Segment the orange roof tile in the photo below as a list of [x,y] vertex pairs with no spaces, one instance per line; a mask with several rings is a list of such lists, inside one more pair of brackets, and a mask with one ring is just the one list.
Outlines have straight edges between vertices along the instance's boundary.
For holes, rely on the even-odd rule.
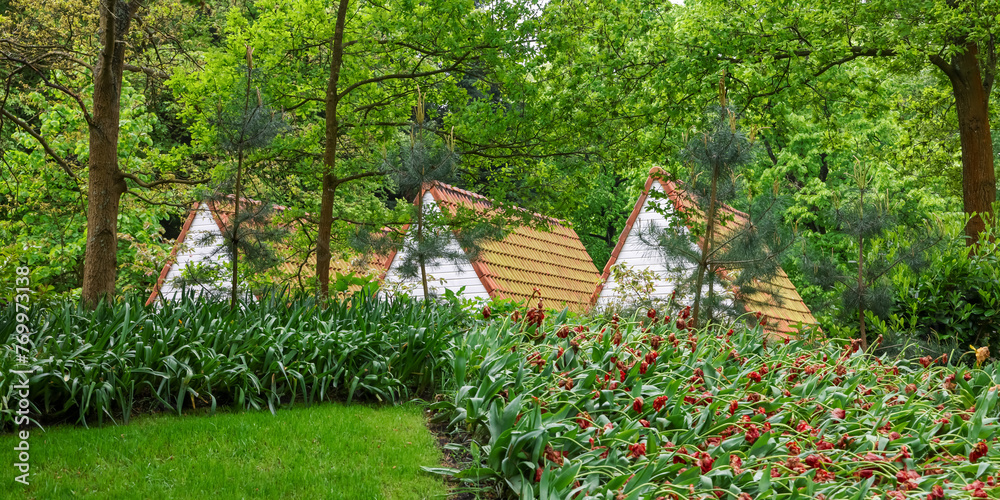
[[[766,283],[760,283],[756,291],[740,296],[739,301],[749,313],[761,312],[765,322],[764,331],[782,337],[796,334],[800,331],[795,326],[800,323],[804,325],[816,325],[817,322],[783,270],[779,270],[779,274]],[[658,182],[673,204],[675,209],[698,210],[689,195],[674,182],[666,179],[666,172],[655,166],[650,172],[643,191],[636,203],[633,210],[605,267],[600,282],[590,298],[595,304],[610,273],[611,267],[615,265],[627,238],[640,213],[654,182]],[[721,226],[718,235],[721,239],[734,231],[747,220],[747,215],[729,207],[723,206],[724,210],[733,216],[733,220]]]
[[[491,297],[527,300],[533,293],[533,289],[537,287],[546,306],[559,308],[566,307],[579,312],[589,310],[591,293],[599,278],[599,272],[576,233],[565,221],[533,213],[537,219],[548,222],[551,232],[526,226],[519,226],[508,232],[501,241],[484,241],[478,260],[471,264]],[[481,195],[438,182],[426,185],[423,191],[430,193],[439,206],[463,206],[484,213],[494,208],[492,201]],[[386,269],[394,256],[390,255],[386,261]]]

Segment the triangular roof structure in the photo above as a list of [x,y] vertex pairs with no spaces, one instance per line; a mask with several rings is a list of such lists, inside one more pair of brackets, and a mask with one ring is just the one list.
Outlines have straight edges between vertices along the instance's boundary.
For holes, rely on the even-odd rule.
[[[666,195],[675,210],[681,211],[694,209],[695,205],[688,194],[673,181],[668,179],[665,171],[655,166],[650,172],[643,190],[636,203],[602,274],[600,283],[592,295],[592,301],[596,304],[606,301],[615,294],[616,285],[610,278],[611,268],[617,264],[625,264],[637,269],[648,268],[665,277],[666,269],[659,254],[640,238],[640,227],[652,224],[662,228],[667,227],[667,220],[660,214],[652,210],[649,204],[651,191],[656,190]],[[783,270],[753,293],[739,295],[739,301],[750,314],[760,312],[765,323],[764,328],[766,332],[782,335],[794,335],[798,333],[797,325],[817,325],[816,320]],[[722,209],[732,214],[734,219],[718,228],[718,237],[724,238],[747,220],[747,215],[724,205]],[[673,290],[674,285],[663,280],[656,286],[655,296],[668,297]]]
[[[597,269],[575,231],[565,221],[534,214],[538,218],[548,222],[550,231],[520,225],[508,233],[501,241],[483,241],[477,260],[463,266],[440,265],[427,273],[437,278],[447,278],[445,288],[455,291],[466,285],[464,296],[506,298],[521,301],[533,296],[534,288],[538,288],[546,307],[568,307],[572,310],[583,312],[590,308],[591,293],[600,276]],[[440,182],[426,184],[422,192],[423,202],[438,207],[462,206],[486,214],[493,210],[493,202],[484,196]],[[384,266],[387,271],[386,282],[392,282],[398,263],[397,255],[394,251],[385,261]],[[414,294],[423,294],[418,286]]]
[[[223,228],[227,227],[234,212],[234,204],[230,201],[217,202],[209,200],[193,203],[180,233],[146,303],[148,306],[159,298],[164,297],[172,298],[180,295],[180,290],[173,285],[174,280],[180,276],[188,265],[207,262],[229,265],[229,259],[227,253],[215,251],[223,244]],[[302,276],[307,277],[313,276],[315,269],[315,254],[311,254],[305,263],[289,258],[277,265],[275,269],[279,275],[292,276],[298,275],[301,267]],[[360,269],[348,261],[333,259],[331,263],[331,280],[335,273],[347,274],[348,272],[378,274],[382,270],[374,269]],[[222,290],[229,290],[230,283],[209,284],[200,292],[207,293],[217,293]],[[293,252],[288,245],[278,245],[277,251],[280,256],[290,257]],[[243,197],[241,205],[241,211],[252,206],[259,206],[260,202]],[[278,205],[273,205],[276,212],[284,211],[286,207]],[[206,243],[202,242],[205,235],[212,236],[211,241]]]

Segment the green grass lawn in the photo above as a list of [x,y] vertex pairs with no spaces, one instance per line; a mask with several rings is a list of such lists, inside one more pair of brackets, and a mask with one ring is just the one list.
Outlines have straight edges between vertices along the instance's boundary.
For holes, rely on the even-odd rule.
[[31,486],[25,487],[13,481],[16,469],[10,466],[15,440],[12,434],[0,436],[6,472],[0,497],[22,499],[100,498],[123,499],[237,499],[241,498],[308,499],[407,499],[444,498],[447,490],[441,478],[421,471],[420,467],[440,464],[441,454],[427,428],[420,406],[374,407],[355,405],[325,404],[279,411],[276,417],[266,412],[225,413],[212,416],[155,416],[136,419],[129,425],[87,429],[67,426],[49,428],[45,433],[32,429],[30,441]]

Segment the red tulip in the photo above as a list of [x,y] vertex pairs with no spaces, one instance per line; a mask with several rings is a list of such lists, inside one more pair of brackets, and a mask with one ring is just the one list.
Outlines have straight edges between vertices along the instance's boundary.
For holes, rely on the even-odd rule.
[[797,442],[798,441],[790,441],[785,445],[791,455],[798,455],[801,453],[801,449]]
[[644,404],[644,400],[640,397],[636,397],[633,402],[632,408],[638,413],[641,413]]
[[935,485],[931,487],[931,492],[927,496],[927,500],[944,500],[945,497],[943,489],[941,485]]
[[653,403],[653,407],[655,411],[660,411],[665,405],[668,399],[664,394],[663,396],[659,396],[654,399]]
[[970,463],[976,463],[977,461],[988,453],[988,448],[984,439],[977,443],[972,451],[969,455],[969,459]]
[[732,468],[734,473],[738,475],[742,472],[742,460],[739,456],[730,454],[730,465]]
[[697,454],[699,458],[696,460],[696,464],[700,467],[703,474],[707,474],[711,469],[715,459],[711,457],[711,456],[704,452],[701,452]]

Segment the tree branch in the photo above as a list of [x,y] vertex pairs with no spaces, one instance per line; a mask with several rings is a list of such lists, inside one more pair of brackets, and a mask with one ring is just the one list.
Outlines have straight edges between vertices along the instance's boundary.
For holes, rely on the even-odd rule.
[[772,147],[770,143],[765,136],[762,135],[762,139],[765,146],[766,151],[774,166],[778,166],[778,160],[776,156],[773,151]]
[[56,153],[46,140],[42,136],[32,129],[30,125],[17,117],[4,108],[0,108],[0,114],[9,119],[19,127],[38,141],[48,155],[54,159],[60,166],[74,181],[78,181],[77,176],[72,172],[72,168],[66,160]]
[[958,77],[958,75],[954,68],[938,54],[932,54],[928,56],[931,63],[938,67],[940,69],[953,81]]
[[334,185],[337,186],[351,181],[369,177],[386,175],[386,172],[365,172],[367,173],[356,174],[340,178],[334,179]]
[[196,180],[172,179],[162,179],[147,183],[143,181],[134,174],[125,172],[122,172],[122,177],[132,180],[141,187],[149,189],[160,185],[169,184],[173,184],[194,185],[203,184],[211,180],[207,178]]
[[997,67],[996,44],[996,37],[991,33],[989,39],[983,43],[987,44],[984,51],[986,54],[983,66],[983,85],[988,108],[992,87],[995,80]]
[[[83,114],[85,121],[90,125],[92,124],[91,120],[91,116],[87,107],[81,96],[61,84],[55,83],[50,80],[47,75],[35,66],[33,61],[28,61],[17,57],[8,53],[2,53],[3,59],[19,63],[23,67],[27,67],[34,71],[42,80],[46,86],[60,91],[76,101]],[[49,52],[39,57],[35,61],[40,60],[50,55],[59,54],[56,52]],[[83,62],[73,59],[73,61],[84,65],[89,68],[90,66]]]
[[426,77],[455,70],[459,65],[463,61],[471,54],[467,53],[460,57],[451,65],[447,67],[423,72],[397,73],[378,76],[359,81],[349,86],[337,95],[337,100],[341,99],[354,90],[362,86],[394,79],[406,79]]
[[156,202],[148,199],[144,197],[136,192],[132,190],[126,190],[125,193],[134,196],[144,202],[151,205],[169,206],[187,210],[191,208],[191,204],[178,204],[167,202]]
[[[860,57],[891,57],[897,55],[896,52],[890,49],[882,49],[854,46],[849,47],[850,54],[839,59],[830,62],[822,66],[812,77],[816,77],[821,75],[833,67],[840,65]],[[787,51],[773,55],[773,61],[788,59],[795,57],[803,57],[808,58],[814,54],[814,50],[798,49],[800,50]],[[737,57],[725,56],[720,54],[715,56],[716,60],[730,62],[736,64],[742,64],[745,60]]]
[[[95,68],[92,65],[78,58],[75,54],[63,51],[50,51],[36,58],[36,61],[47,58],[49,56],[58,56],[64,59],[84,67],[91,71]],[[144,66],[139,66],[125,63],[123,66],[123,70],[134,72],[140,72],[152,77],[163,79],[169,78],[169,74],[161,70]]]
[[148,76],[156,78],[165,79],[169,78],[169,75],[165,72],[161,70],[156,69],[143,66],[138,66],[130,64],[124,64],[123,69],[127,71],[144,73]]
[[885,49],[877,49],[858,47],[852,46],[850,55],[844,57],[833,61],[820,68],[817,72],[813,74],[813,77],[818,77],[833,67],[840,65],[861,57],[891,57],[896,55],[896,51]]

